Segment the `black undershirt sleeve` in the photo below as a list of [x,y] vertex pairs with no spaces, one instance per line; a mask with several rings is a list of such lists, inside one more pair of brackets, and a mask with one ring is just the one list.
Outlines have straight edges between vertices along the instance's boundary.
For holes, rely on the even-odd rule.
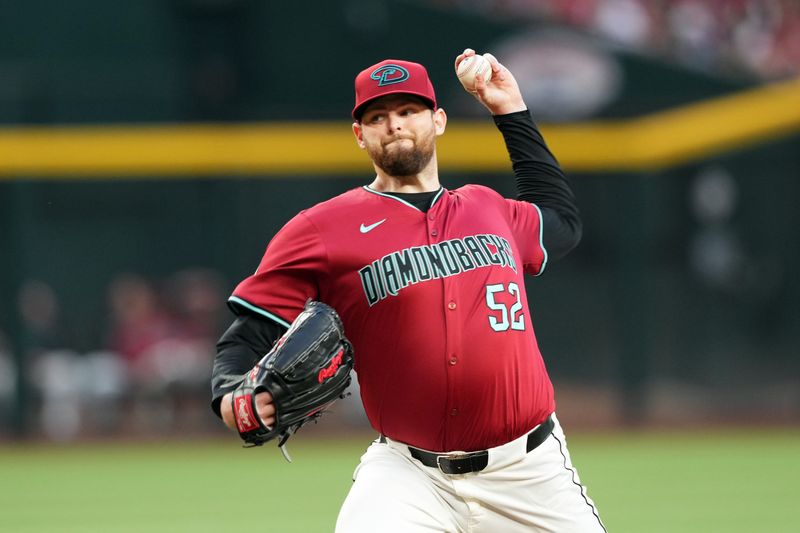
[[269,319],[252,314],[240,314],[219,340],[217,344],[217,354],[214,361],[211,384],[212,390],[212,409],[219,417],[221,399],[228,392],[234,390],[247,372],[270,350],[274,343],[287,329],[283,326]]
[[572,189],[559,164],[546,145],[528,110],[518,112],[494,116],[494,121],[504,138],[511,159],[517,186],[518,199],[536,204],[542,212],[542,228],[544,245],[550,259],[556,259],[564,256],[579,243],[582,233],[582,221],[576,205]]

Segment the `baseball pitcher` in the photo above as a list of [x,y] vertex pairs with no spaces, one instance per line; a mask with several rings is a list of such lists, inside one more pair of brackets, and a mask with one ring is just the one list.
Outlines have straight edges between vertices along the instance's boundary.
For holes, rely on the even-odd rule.
[[[554,391],[536,341],[523,275],[541,275],[549,263],[570,251],[580,240],[582,226],[570,186],[533,121],[512,73],[488,53],[483,56],[492,70],[474,77],[467,90],[488,109],[506,144],[516,180],[517,199],[507,199],[487,187],[471,185],[452,190],[442,187],[438,172],[436,142],[448,125],[425,67],[413,62],[388,58],[356,75],[352,130],[357,144],[371,159],[376,174],[370,183],[300,212],[273,237],[255,273],[238,284],[228,302],[238,316],[219,341],[212,385],[214,411],[250,445],[278,438],[282,444],[305,420],[317,416],[345,391],[351,363],[355,369],[366,414],[378,436],[362,457],[335,526],[338,533],[449,533],[596,532],[606,531],[572,464],[564,435],[555,413]],[[464,82],[461,61],[479,62],[473,49],[467,49],[455,58],[455,69]]]

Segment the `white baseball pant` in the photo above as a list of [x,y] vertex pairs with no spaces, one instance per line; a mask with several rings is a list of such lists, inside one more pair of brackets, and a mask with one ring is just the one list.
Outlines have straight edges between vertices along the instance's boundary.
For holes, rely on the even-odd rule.
[[354,473],[354,483],[341,509],[336,526],[336,533],[523,533],[542,532],[569,533],[606,532],[597,511],[571,462],[562,428],[553,414],[555,424],[553,432],[540,446],[526,453],[527,435],[501,446],[490,449],[486,468],[478,472],[450,476],[435,468],[425,466],[411,456],[407,445],[388,439],[383,443],[377,440],[367,449]]

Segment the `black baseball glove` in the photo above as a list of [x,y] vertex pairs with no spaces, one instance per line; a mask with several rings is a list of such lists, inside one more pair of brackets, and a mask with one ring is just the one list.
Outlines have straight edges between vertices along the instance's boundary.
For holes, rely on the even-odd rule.
[[[302,425],[321,416],[325,410],[338,399],[344,397],[351,380],[350,373],[353,365],[352,346],[344,336],[341,320],[332,308],[321,302],[309,301],[287,331],[246,376],[232,395],[232,407],[238,430],[247,447],[258,446],[278,437],[278,445],[289,461],[284,444]],[[276,411],[274,426],[265,427],[256,412],[254,395],[264,390],[271,394]]]

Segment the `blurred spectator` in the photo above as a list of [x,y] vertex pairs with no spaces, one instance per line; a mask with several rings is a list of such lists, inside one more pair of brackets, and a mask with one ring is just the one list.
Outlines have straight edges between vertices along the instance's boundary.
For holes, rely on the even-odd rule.
[[31,360],[30,374],[36,378],[30,380],[35,387],[41,403],[39,417],[42,432],[50,439],[60,441],[70,440],[86,429],[87,421],[93,424],[106,426],[115,423],[117,418],[117,403],[125,390],[124,373],[116,355],[102,352],[83,354],[74,351],[66,328],[62,321],[60,304],[56,294],[50,285],[40,280],[28,280],[21,287],[18,298],[18,306],[25,333],[26,356]]
[[766,80],[790,77],[800,74],[800,2],[795,0],[487,0],[480,2],[465,0],[426,0],[451,9],[478,11],[485,15],[522,21],[552,20],[600,34],[617,44],[642,52],[667,57],[689,65],[724,74],[734,73],[754,75]]
[[29,351],[24,355],[31,361],[28,371],[38,378],[30,380],[37,386],[41,402],[40,420],[43,432],[53,440],[70,440],[81,430],[80,407],[80,393],[77,376],[72,371],[79,354],[67,349],[69,343],[60,320],[60,305],[56,294],[48,284],[39,280],[27,280],[20,289],[17,298],[18,310],[23,324],[24,344]]
[[164,282],[161,292],[149,281],[138,275],[121,273],[109,286],[109,301],[112,317],[112,327],[109,337],[108,348],[119,354],[127,366],[131,384],[131,392],[140,420],[152,425],[166,427],[179,423],[187,416],[195,416],[189,410],[205,413],[208,393],[207,384],[210,377],[215,342],[221,332],[220,313],[224,308],[224,293],[218,273],[203,269],[188,269],[177,273]]
[[147,352],[159,343],[169,338],[171,331],[171,323],[151,283],[139,275],[125,273],[117,276],[109,286],[108,295],[112,324],[108,344],[110,350],[122,356],[128,367],[134,381],[144,381],[148,379],[145,360]]
[[192,269],[179,272],[164,282],[163,294],[158,294],[152,284],[140,276],[125,274],[114,280],[108,290],[113,322],[108,347],[122,356],[126,362],[135,385],[143,389],[162,390],[172,386],[205,386],[214,352],[214,344],[221,331],[219,315],[224,303],[222,284],[217,274],[208,270]]
[[786,77],[800,73],[800,5],[796,2],[776,0],[768,1],[764,0],[760,2],[748,1],[743,9],[741,18],[731,31],[732,50],[742,65],[766,78]]
[[227,326],[228,316],[221,316],[225,310],[225,294],[222,281],[218,273],[207,269],[194,268],[180,271],[173,275],[169,280],[166,288],[167,296],[176,321],[180,336],[186,338],[199,339],[215,343],[221,332],[221,328]]
[[672,43],[671,50],[675,57],[684,63],[703,68],[713,68],[719,59],[721,30],[718,26],[719,21],[715,15],[712,4],[696,0],[679,0],[674,2],[667,13],[668,25]]
[[94,352],[82,354],[66,349],[45,352],[36,359],[31,369],[35,378],[30,381],[37,387],[41,400],[40,420],[43,433],[51,440],[60,441],[72,440],[83,432],[90,431],[110,432],[116,429],[120,422],[122,400],[126,391],[125,371],[116,354],[105,352]]
[[650,14],[645,5],[637,0],[606,0],[597,3],[592,23],[594,28],[600,33],[619,43],[633,47],[642,47],[647,45],[651,35],[653,22]]
[[225,298],[219,276],[210,270],[190,269],[179,272],[167,279],[164,285],[162,307],[156,312],[151,312],[151,326],[162,322],[162,328],[152,328],[162,334],[140,352],[135,366],[143,385],[153,390],[180,389],[184,393],[200,390],[207,395],[206,386],[210,375],[215,343],[221,332],[220,313],[224,308]]
[[28,356],[34,356],[50,350],[61,349],[70,345],[66,330],[61,320],[61,311],[59,302],[52,288],[47,284],[39,280],[28,280],[21,287],[18,297],[18,308],[28,337],[26,343],[30,346],[31,352]]
[[[192,268],[177,272],[158,285],[138,274],[121,272],[109,284],[107,293],[110,323],[104,349],[84,353],[78,352],[63,322],[59,300],[53,288],[43,281],[29,280],[19,291],[18,308],[24,327],[31,384],[35,387],[40,428],[47,438],[57,441],[67,441],[87,433],[106,433],[123,428],[134,431],[163,430],[175,427],[203,429],[206,422],[197,417],[208,418],[208,389],[215,344],[224,326],[221,315],[225,315],[225,291],[219,274],[211,270]],[[12,400],[15,387],[12,356],[0,337],[0,414]]]

